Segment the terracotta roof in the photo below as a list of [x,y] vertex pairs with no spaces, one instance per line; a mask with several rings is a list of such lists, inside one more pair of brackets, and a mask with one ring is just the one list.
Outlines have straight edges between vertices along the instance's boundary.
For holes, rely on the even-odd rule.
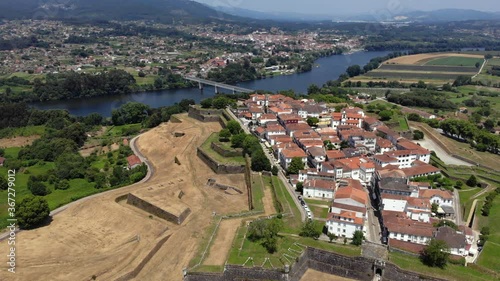
[[419,253],[427,246],[425,245],[408,242],[390,238],[389,240],[388,238],[388,244],[389,246],[414,253]]
[[142,163],[139,157],[135,155],[130,155],[132,156],[128,156],[127,159],[128,165],[131,167],[135,165],[141,164]]
[[424,237],[432,237],[433,235],[434,228],[431,223],[425,223],[411,220],[411,219],[396,217],[387,217],[389,218],[383,217],[384,224],[387,228],[389,232],[396,233],[406,234]]
[[286,124],[286,129],[291,132],[293,131],[304,130],[309,130],[312,128],[306,123],[292,123],[290,124]]
[[419,194],[420,198],[425,198],[429,199],[436,196],[445,199],[453,199],[453,194],[452,192],[447,190],[433,189],[422,189],[424,190],[419,190]]
[[382,163],[391,163],[399,161],[397,159],[386,154],[381,154],[383,155],[376,155],[372,157]]
[[279,118],[280,119],[284,121],[291,120],[302,120],[302,117],[300,115],[296,114],[283,114],[278,116]]
[[288,149],[284,149],[280,152],[284,155],[285,158],[293,158],[297,157],[301,158],[305,158],[306,156],[305,152],[302,149],[298,148],[286,148]]
[[[350,223],[359,225],[363,225],[364,223],[363,218],[356,217],[356,213],[354,212],[343,210],[338,214],[334,213],[329,213],[328,217],[327,218],[328,221],[335,221],[343,223]],[[345,219],[350,219],[353,221],[348,221],[339,219],[338,217],[347,218]]]
[[286,135],[273,135],[269,137],[270,140],[274,140],[277,143],[289,143],[293,142],[293,141],[290,136]]
[[304,138],[315,139],[319,139],[321,138],[319,134],[313,130],[311,129],[307,130],[299,130],[295,131],[293,135],[294,135],[295,138]]
[[307,150],[310,155],[314,157],[319,156],[326,156],[326,153],[323,147],[311,147],[307,149]]
[[392,148],[393,146],[392,142],[389,141],[389,140],[378,137],[377,136],[376,142],[376,146],[383,148]]
[[344,187],[338,188],[336,193],[335,195],[335,199],[345,199],[347,198],[352,199],[356,201],[365,205],[367,204],[367,194],[365,191],[355,188],[351,186],[347,186],[349,187]]
[[325,152],[328,158],[328,160],[335,160],[342,159],[346,158],[345,154],[342,151],[338,150],[329,150]]
[[370,125],[380,122],[379,120],[373,117],[370,117],[368,116],[364,118],[364,122],[370,126]]
[[413,167],[402,169],[402,170],[405,174],[407,177],[411,177],[421,175],[440,172],[440,169],[437,168],[431,165],[427,164],[428,165],[418,166]]
[[429,209],[431,208],[431,205],[429,200],[428,199],[420,198],[408,197],[407,202],[409,206],[414,207]]
[[335,185],[336,186],[334,181],[319,180],[313,179],[315,180],[306,180],[304,183],[304,187],[311,188],[323,189],[325,190],[332,191],[335,189]]
[[331,207],[333,208],[337,208],[341,209],[348,210],[365,214],[366,212],[366,208],[362,207],[354,206],[346,204],[344,204],[336,202],[332,202]]
[[455,230],[448,226],[443,226],[438,228],[434,235],[435,235],[435,239],[444,241],[449,246],[447,247],[459,249],[465,248],[466,244],[466,239],[465,234],[459,233]]
[[277,120],[277,117],[273,114],[265,114],[261,115],[258,119],[259,120]]

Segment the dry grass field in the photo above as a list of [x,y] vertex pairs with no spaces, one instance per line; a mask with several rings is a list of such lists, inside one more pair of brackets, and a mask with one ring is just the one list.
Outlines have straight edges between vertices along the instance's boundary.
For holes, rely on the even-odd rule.
[[[181,114],[182,123],[165,123],[140,136],[137,142],[138,148],[155,168],[155,175],[147,182],[126,187],[72,205],[54,217],[50,225],[38,229],[19,232],[16,238],[17,262],[17,273],[13,274],[7,272],[7,256],[3,254],[1,260],[0,280],[44,280],[90,280],[94,277],[98,280],[115,280],[134,269],[160,240],[170,235],[166,242],[137,275],[136,280],[182,280],[182,271],[194,254],[211,220],[212,211],[221,214],[232,213],[248,210],[247,194],[232,195],[206,187],[207,178],[216,178],[218,182],[230,184],[245,191],[243,175],[217,175],[196,156],[196,147],[200,145],[210,133],[221,130],[219,123],[202,123]],[[131,192],[144,192],[153,189],[157,199],[174,208],[180,205],[189,207],[192,212],[181,226],[171,223],[122,202],[117,202],[116,199]],[[8,252],[7,241],[1,241],[0,246],[4,254]],[[183,131],[186,135],[180,138],[173,137],[173,131]],[[177,195],[180,190],[185,193],[180,200]],[[176,155],[182,165],[173,163]]]
[[348,281],[353,280],[355,279],[351,279],[333,275],[326,274],[312,269],[308,269],[301,279],[301,281]]
[[19,136],[10,138],[0,138],[0,148],[19,147],[30,145],[36,140],[40,138],[40,136],[38,135],[34,135],[30,136],[26,136],[28,137],[23,136]]
[[425,54],[419,54],[399,57],[390,60],[384,63],[387,64],[392,64],[415,65],[424,65],[430,61],[436,59],[450,57],[456,57],[479,58],[483,58],[483,55],[466,54],[456,53],[429,53]]

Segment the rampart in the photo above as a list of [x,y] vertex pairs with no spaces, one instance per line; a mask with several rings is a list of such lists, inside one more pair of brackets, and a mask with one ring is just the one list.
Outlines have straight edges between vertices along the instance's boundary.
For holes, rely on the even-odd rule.
[[284,268],[280,269],[266,269],[259,267],[252,268],[233,265],[225,265],[223,273],[198,273],[200,272],[187,273],[184,279],[186,281],[204,281],[261,280],[299,281],[308,269],[313,269],[324,273],[357,280],[369,281],[373,280],[376,272],[382,273],[382,280],[397,281],[403,280],[408,281],[418,281],[422,280],[435,281],[444,281],[444,280],[409,271],[405,271],[390,263],[379,263],[378,261],[363,257],[350,257],[318,249],[308,247],[304,252],[288,270]]
[[226,164],[220,163],[215,160],[209,156],[206,152],[199,148],[197,148],[197,156],[206,164],[216,173],[219,174],[235,174],[244,173],[245,171],[245,165],[231,164]]
[[166,220],[180,225],[187,217],[191,211],[189,208],[184,209],[179,215],[175,215],[157,206],[153,205],[153,204],[130,193],[129,193],[127,197],[127,203],[143,210],[156,216]]

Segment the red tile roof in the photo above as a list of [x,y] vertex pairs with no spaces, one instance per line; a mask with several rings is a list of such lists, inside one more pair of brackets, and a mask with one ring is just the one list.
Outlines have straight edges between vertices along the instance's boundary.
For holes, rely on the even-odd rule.
[[139,157],[135,155],[132,155],[127,157],[127,161],[130,168],[131,167],[135,165],[138,165],[142,163]]
[[281,152],[285,158],[293,158],[297,157],[301,158],[305,158],[306,156],[305,152],[302,149],[298,148],[286,148],[285,150],[284,148]]

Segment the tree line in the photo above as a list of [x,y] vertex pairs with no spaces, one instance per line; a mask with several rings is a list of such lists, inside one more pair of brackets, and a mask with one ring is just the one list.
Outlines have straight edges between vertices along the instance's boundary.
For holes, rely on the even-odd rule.
[[484,129],[479,128],[474,124],[469,121],[465,120],[453,119],[448,119],[440,122],[440,127],[447,136],[455,138],[469,143],[479,151],[489,151],[493,153],[498,153],[500,145],[500,136],[493,134],[488,131]]
[[420,107],[424,107],[436,109],[449,110],[453,110],[457,109],[457,105],[450,101],[446,99],[446,96],[439,92],[435,91],[422,90],[418,89],[407,93],[402,93],[398,94],[394,93],[390,93],[387,97],[387,100],[390,102],[399,104],[405,106],[413,107],[414,106]]

